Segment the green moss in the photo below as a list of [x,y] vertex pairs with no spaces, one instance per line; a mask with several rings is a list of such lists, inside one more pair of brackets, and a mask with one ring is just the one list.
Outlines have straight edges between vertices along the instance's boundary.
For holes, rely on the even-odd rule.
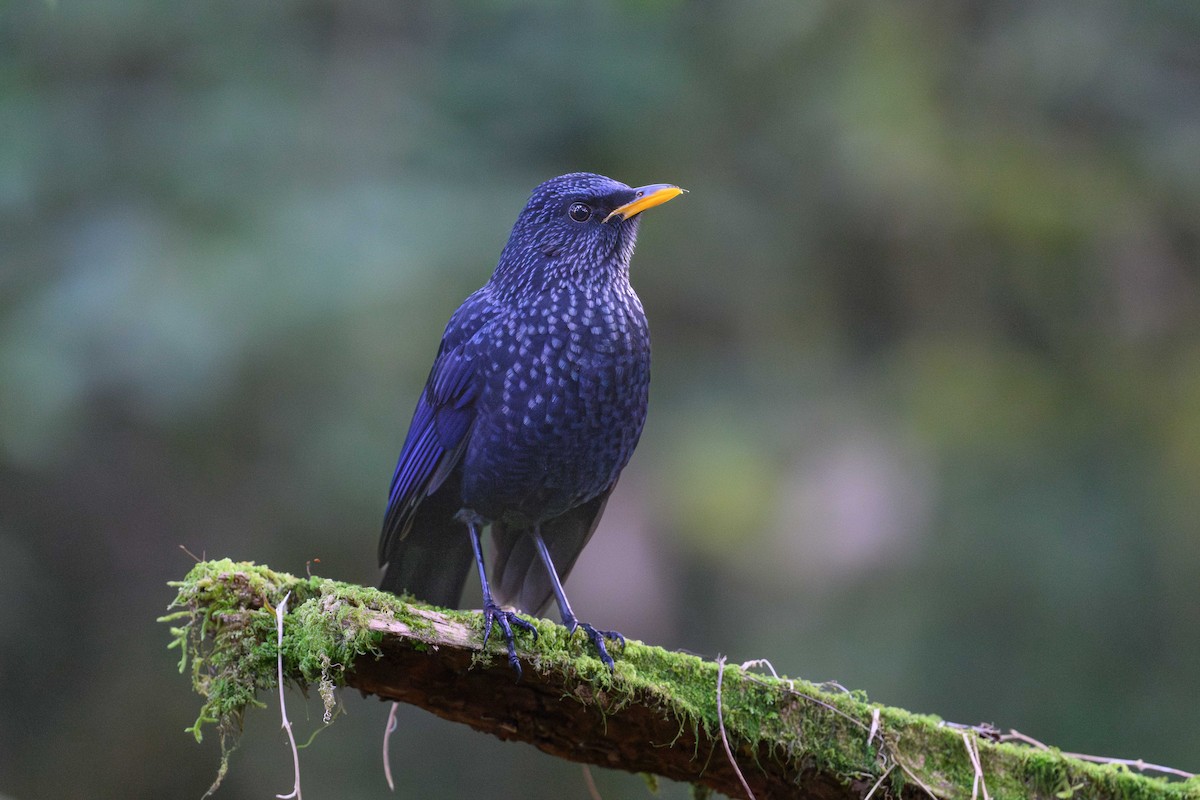
[[212,792],[223,778],[247,708],[259,705],[258,692],[277,687],[277,639],[275,609],[288,596],[283,653],[284,677],[303,687],[316,682],[330,718],[335,700],[332,690],[355,657],[375,650],[380,634],[366,629],[367,613],[391,610],[398,616],[412,617],[393,596],[371,589],[315,578],[302,579],[251,563],[223,560],[199,562],[182,581],[170,584],[179,591],[168,610],[175,610],[158,621],[172,623],[170,646],[181,649],[180,672],[190,671],[193,687],[203,698],[201,709],[189,731],[200,742],[206,727],[214,725],[222,742],[222,763]]
[[418,631],[432,629],[427,619],[412,612],[411,606],[387,592],[315,577],[299,578],[248,562],[221,560],[199,562],[182,581],[171,583],[178,593],[161,622],[173,623],[171,646],[181,649],[180,672],[190,671],[194,687],[205,700],[195,724],[189,729],[200,740],[205,725],[238,726],[243,710],[256,703],[258,691],[277,687],[277,643],[275,608],[288,597],[283,648],[284,676],[302,686],[313,682],[330,686],[339,682],[346,666],[362,654],[375,653],[382,634],[368,629],[369,618],[387,613]]
[[[763,757],[784,764],[797,779],[812,769],[870,786],[883,776],[893,795],[925,793],[917,782],[946,797],[970,797],[975,774],[961,729],[944,726],[939,719],[869,703],[865,695],[747,672],[735,665],[724,666],[720,713],[715,702],[719,664],[633,641],[613,647],[617,667],[612,673],[596,656],[586,637],[540,618],[532,621],[539,635],[518,634],[518,645],[531,657],[533,670],[566,674],[575,688],[567,697],[610,715],[635,702],[679,721],[680,731],[716,738],[722,728],[743,771]],[[343,680],[345,668],[362,654],[377,653],[381,634],[368,629],[370,619],[388,614],[420,632],[433,629],[428,619],[413,612],[413,606],[385,592],[319,578],[302,579],[253,564],[224,560],[198,563],[176,587],[179,593],[163,621],[172,623],[172,646],[181,648],[180,671],[188,672],[204,703],[190,731],[199,739],[207,725],[215,726],[222,739],[223,760],[217,783],[224,772],[246,708],[257,705],[259,691],[277,687],[276,607],[288,596],[283,652],[284,678],[302,687],[316,683],[330,720],[335,705],[334,688]],[[1092,764],[1064,757],[1057,752],[975,739],[990,795],[995,799],[1035,798],[1083,800],[1094,798],[1200,800],[1200,781],[1175,782],[1147,777],[1117,766]],[[438,610],[481,631],[482,617],[477,612]],[[504,656],[502,637],[494,636],[479,661]],[[880,728],[869,743],[868,734],[877,711]]]
[[631,642],[620,658],[611,689],[614,694],[629,694],[632,701],[666,710],[694,732],[717,738],[722,727],[740,763],[751,765],[765,747],[768,757],[789,765],[796,775],[806,769],[824,769],[849,778],[876,773],[879,765],[876,752],[865,744],[872,708],[849,694],[830,694],[808,683],[746,673],[738,666],[726,665],[722,679],[721,715],[716,706],[716,685],[720,666],[694,657]]
[[[862,692],[829,691],[808,683],[748,673],[737,666],[727,664],[722,680],[722,708],[719,720],[716,703],[717,664],[632,641],[619,653],[615,673],[610,673],[591,652],[582,636],[569,637],[562,627],[537,620],[540,636],[535,647],[537,669],[565,671],[582,679],[574,699],[597,705],[608,714],[632,702],[658,708],[681,721],[682,727],[716,738],[722,725],[743,771],[764,751],[798,776],[811,769],[838,775],[845,781],[873,783],[883,775],[893,793],[924,793],[917,780],[941,796],[970,796],[975,776],[962,729],[946,726],[940,718],[872,704]],[[1023,746],[995,743],[968,732],[979,751],[990,796],[999,800],[1034,798],[1107,798],[1200,800],[1200,781],[1176,782],[1140,775],[1118,766],[1092,764]],[[867,740],[874,712],[878,709],[881,727],[871,744]]]

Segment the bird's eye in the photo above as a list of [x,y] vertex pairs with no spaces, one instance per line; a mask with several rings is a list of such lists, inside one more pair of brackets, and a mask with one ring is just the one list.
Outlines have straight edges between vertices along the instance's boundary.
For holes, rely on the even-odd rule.
[[586,222],[590,217],[592,213],[591,209],[587,204],[580,202],[575,202],[569,208],[568,213],[571,219],[580,223]]

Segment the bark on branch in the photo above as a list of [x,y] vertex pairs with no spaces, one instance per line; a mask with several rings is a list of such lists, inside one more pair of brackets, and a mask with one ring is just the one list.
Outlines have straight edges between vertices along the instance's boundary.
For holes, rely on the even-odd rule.
[[[525,676],[517,682],[498,642],[480,650],[480,614],[418,607],[378,591],[317,578],[301,579],[250,564],[224,560],[199,563],[179,586],[174,633],[205,703],[195,729],[216,721],[224,733],[233,731],[255,694],[276,684],[275,619],[270,607],[292,591],[284,632],[283,661],[286,678],[300,684],[341,684],[387,699],[409,703],[503,739],[525,741],[554,756],[611,768],[651,773],[704,786],[733,797],[746,796],[738,771],[757,798],[789,797],[834,800],[867,796],[966,798],[989,796],[995,798],[1200,798],[1200,780],[1172,781],[1136,774],[1119,766],[1089,764],[1050,750],[994,741],[988,730],[949,726],[936,719],[869,703],[860,695],[764,675],[633,642],[616,652],[617,670],[612,674],[593,656],[584,636],[569,637],[563,627],[538,619],[539,639],[518,635]],[[722,685],[720,710],[716,690],[719,677]]]

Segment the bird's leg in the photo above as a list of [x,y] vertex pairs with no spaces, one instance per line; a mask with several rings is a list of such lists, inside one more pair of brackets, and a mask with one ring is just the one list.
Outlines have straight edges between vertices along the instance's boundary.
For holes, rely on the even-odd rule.
[[484,622],[483,645],[485,649],[494,623],[498,623],[503,633],[508,648],[508,660],[516,672],[519,681],[522,671],[517,655],[512,626],[515,625],[533,634],[535,640],[538,634],[534,626],[521,618],[514,612],[502,609],[493,600],[486,574],[480,539],[481,522],[473,514],[464,519],[467,525],[475,557],[482,589]]
[[599,630],[587,623],[580,622],[575,615],[562,587],[558,574],[539,530],[536,526],[532,532],[539,555],[550,576],[555,597],[564,626],[572,633],[578,628],[582,628],[598,652],[600,658],[611,670],[615,670],[615,664],[607,649],[604,641],[606,638],[618,641],[624,646],[626,637],[615,631]]

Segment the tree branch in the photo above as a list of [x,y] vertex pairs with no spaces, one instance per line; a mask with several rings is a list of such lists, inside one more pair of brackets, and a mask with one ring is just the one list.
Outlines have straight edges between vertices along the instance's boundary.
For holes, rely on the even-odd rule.
[[[267,609],[290,590],[295,606],[287,616],[283,648],[284,674],[298,684],[337,682],[386,699],[409,703],[506,740],[519,740],[566,759],[699,784],[734,797],[746,796],[738,771],[757,798],[792,797],[831,800],[867,796],[966,798],[984,781],[991,798],[1200,798],[1200,780],[1172,781],[1135,774],[1122,766],[1090,764],[1053,751],[994,741],[993,731],[947,726],[936,719],[869,703],[860,695],[752,673],[632,641],[617,653],[615,674],[594,658],[585,637],[569,637],[562,626],[536,619],[539,639],[518,635],[525,676],[517,682],[500,645],[480,651],[480,615],[411,605],[380,591],[316,578],[302,579],[250,564],[224,560],[199,563],[179,586],[178,611],[164,619],[183,623],[172,629],[205,704],[194,730],[199,738],[203,722],[217,722],[223,736],[238,730],[242,713],[258,692],[276,685],[275,623]],[[720,713],[717,704],[717,678],[723,680]]]

